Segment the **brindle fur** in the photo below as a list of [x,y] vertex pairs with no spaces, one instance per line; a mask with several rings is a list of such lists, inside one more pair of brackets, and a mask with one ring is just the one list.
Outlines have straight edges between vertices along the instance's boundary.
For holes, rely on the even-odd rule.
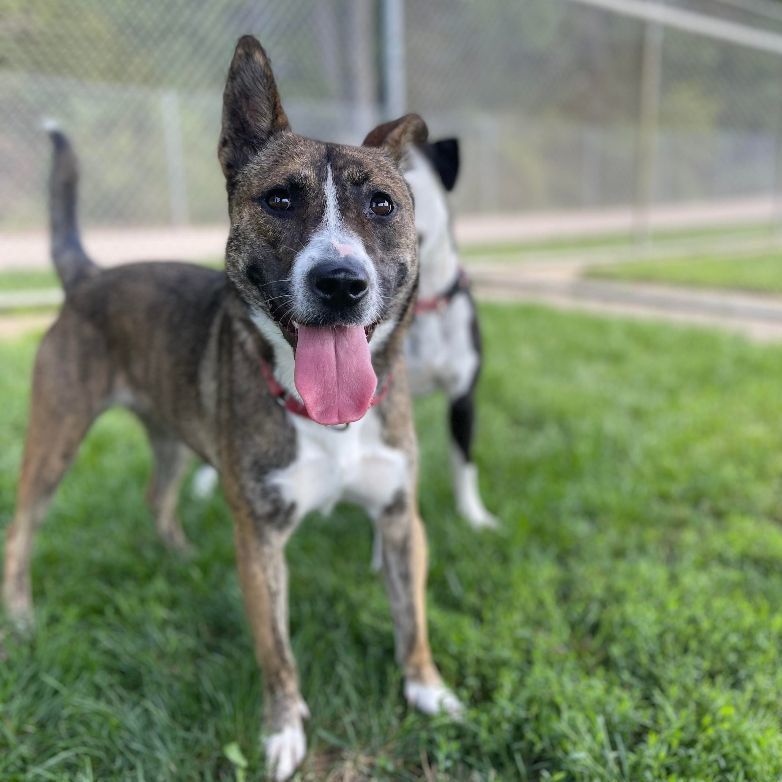
[[[102,270],[90,263],[80,246],[75,218],[75,161],[65,137],[54,134],[56,152],[52,183],[53,256],[65,288],[65,305],[39,347],[33,377],[31,413],[13,523],[7,529],[3,594],[7,612],[21,624],[32,621],[32,597],[29,570],[33,536],[60,481],[94,419],[113,404],[132,409],[147,427],[156,462],[148,496],[164,541],[177,549],[188,545],[173,509],[187,450],[218,468],[235,524],[236,555],[242,591],[264,680],[265,730],[272,734],[305,713],[288,634],[288,596],[284,546],[294,527],[291,509],[264,476],[291,463],[296,457],[296,436],[288,414],[273,399],[259,369],[262,360],[273,361],[273,351],[249,317],[257,309],[284,325],[291,264],[304,239],[317,226],[323,212],[322,185],[329,164],[336,180],[361,195],[380,188],[391,195],[398,207],[390,219],[373,223],[359,210],[359,199],[341,204],[344,222],[359,226],[367,251],[376,263],[385,303],[384,318],[397,326],[372,361],[381,384],[392,374],[391,388],[379,408],[385,442],[406,452],[410,464],[408,488],[382,513],[383,566],[395,627],[397,656],[407,675],[425,684],[440,682],[428,645],[425,614],[426,544],[416,498],[417,455],[401,346],[417,281],[416,241],[410,192],[396,166],[407,144],[425,138],[424,122],[412,115],[372,131],[364,148],[325,144],[297,136],[289,130],[266,54],[256,40],[247,36],[238,42],[226,85],[219,156],[226,178],[231,225],[224,273],[184,264],[147,263]],[[284,183],[308,195],[306,208],[293,221],[269,214],[258,204],[263,192]]]

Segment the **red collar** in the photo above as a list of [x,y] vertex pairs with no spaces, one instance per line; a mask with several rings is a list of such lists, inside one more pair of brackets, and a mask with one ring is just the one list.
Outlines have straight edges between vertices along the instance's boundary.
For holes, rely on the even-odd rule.
[[[272,366],[261,356],[261,371],[273,398],[286,410],[296,415],[312,420],[307,411],[305,405],[280,384],[275,377]],[[379,392],[371,398],[370,408],[381,403],[388,393],[392,378],[389,374]],[[349,424],[341,425],[346,428]]]
[[436,296],[428,299],[418,299],[415,305],[415,314],[427,313],[437,311],[442,311],[447,306],[457,293],[469,290],[469,279],[464,268],[458,268],[457,275],[455,281],[444,291]]

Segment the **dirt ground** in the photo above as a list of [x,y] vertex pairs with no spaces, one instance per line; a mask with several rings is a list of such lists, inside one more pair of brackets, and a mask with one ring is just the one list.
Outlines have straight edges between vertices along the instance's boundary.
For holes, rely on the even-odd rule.
[[600,314],[705,326],[740,334],[756,341],[782,340],[782,297],[727,291],[695,289],[676,286],[641,283],[627,283],[583,278],[583,271],[592,261],[552,262],[537,264],[479,264],[469,270],[477,296],[482,300],[536,302],[561,309],[580,310]]

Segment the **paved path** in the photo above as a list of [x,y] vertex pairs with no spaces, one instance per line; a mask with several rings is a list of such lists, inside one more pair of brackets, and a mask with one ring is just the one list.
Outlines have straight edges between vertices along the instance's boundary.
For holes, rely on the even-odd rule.
[[[470,273],[479,297],[490,300],[539,302],[562,309],[573,309],[611,315],[704,325],[743,334],[755,340],[782,340],[782,297],[729,291],[703,290],[655,284],[618,282],[584,278],[584,270],[598,260],[608,261],[610,252],[603,249],[599,255],[584,252],[581,257],[557,260],[550,257],[538,259],[530,258],[520,262],[493,262],[483,259],[470,265]],[[61,299],[61,291],[54,289],[17,293],[0,293],[0,339],[15,337],[26,329],[40,328],[52,317],[46,315],[18,316],[12,314],[14,310],[55,306]],[[732,256],[740,252],[739,248],[729,251]]]
[[494,300],[539,302],[560,308],[649,319],[704,325],[742,334],[753,339],[763,341],[782,340],[782,297],[729,291],[707,290],[655,284],[618,282],[586,279],[582,275],[586,264],[582,261],[560,262],[551,261],[547,264],[483,264],[471,266],[470,273],[479,298]]
[[[600,314],[704,325],[742,334],[760,341],[782,340],[782,297],[745,293],[699,290],[670,286],[585,279],[580,275],[582,268],[579,264],[551,262],[547,265],[521,264],[482,264],[471,267],[470,272],[478,296],[483,300],[537,302],[563,309],[582,310]],[[60,291],[47,290],[23,294],[0,294],[0,339],[14,338],[28,329],[40,329],[51,319],[50,315],[13,315],[12,310],[20,307],[51,306],[61,298]]]
[[[629,232],[635,228],[640,217],[631,207],[613,209],[462,215],[455,220],[456,238],[462,246],[506,243]],[[223,257],[227,235],[227,223],[208,226],[178,227],[124,227],[105,228],[86,226],[83,231],[86,248],[101,265],[113,265],[130,260],[146,259],[199,261]],[[647,217],[649,228],[657,230],[748,224],[769,221],[780,211],[775,199],[762,197],[718,202],[697,202],[655,206]],[[0,232],[0,268],[42,268],[48,265],[48,234],[42,225],[38,231],[16,232]]]
[[[227,226],[208,226],[180,228],[94,228],[84,231],[84,243],[89,254],[101,265],[110,266],[134,260],[185,260],[198,261],[219,259],[224,256],[227,233]],[[18,233],[0,233],[0,269],[35,269],[48,268],[50,264],[47,231]]]

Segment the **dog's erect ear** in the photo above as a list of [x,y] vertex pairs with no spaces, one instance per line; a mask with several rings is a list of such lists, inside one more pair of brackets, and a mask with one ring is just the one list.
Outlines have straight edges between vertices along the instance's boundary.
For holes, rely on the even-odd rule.
[[266,142],[275,133],[289,128],[288,120],[282,106],[268,56],[256,38],[248,35],[239,39],[229,70],[223,97],[222,126],[218,149],[218,155],[225,177],[229,180]]
[[422,149],[437,172],[445,189],[451,192],[456,182],[460,165],[459,142],[457,138],[448,138],[425,144]]
[[416,114],[407,114],[398,119],[379,125],[368,134],[364,140],[363,145],[371,147],[381,147],[387,150],[392,157],[398,162],[402,159],[409,146],[423,144],[426,140],[428,133],[427,126],[421,117]]

